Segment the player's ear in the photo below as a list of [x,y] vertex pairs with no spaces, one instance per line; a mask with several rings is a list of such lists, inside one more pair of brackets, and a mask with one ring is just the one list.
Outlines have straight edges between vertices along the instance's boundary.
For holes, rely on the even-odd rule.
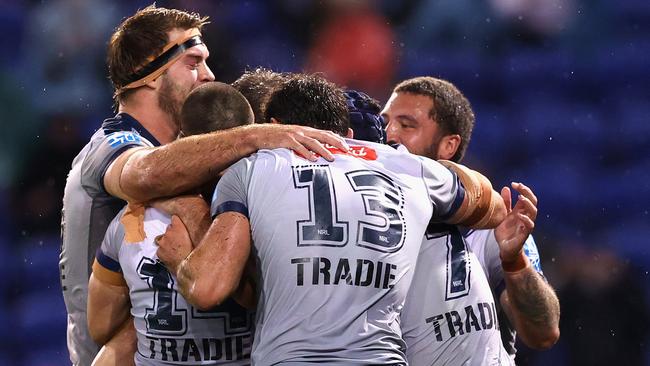
[[347,133],[345,137],[348,138],[354,138],[354,133],[352,128],[348,128],[348,129]]
[[449,160],[455,155],[459,147],[461,140],[460,135],[456,134],[446,135],[446,136],[442,137],[439,144],[437,153],[438,159]]
[[162,84],[162,79],[164,76],[163,74],[155,79],[145,84],[144,83],[144,87],[147,87],[154,90],[159,89]]
[[270,123],[275,124],[281,124],[281,122],[275,118],[273,116],[270,120]]

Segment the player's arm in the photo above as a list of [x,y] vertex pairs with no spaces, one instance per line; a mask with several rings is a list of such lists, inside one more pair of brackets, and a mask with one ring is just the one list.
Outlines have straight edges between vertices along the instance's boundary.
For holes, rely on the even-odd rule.
[[[178,282],[178,290],[188,302],[201,309],[208,309],[220,304],[240,288],[240,281],[250,253],[251,247],[250,225],[247,217],[239,212],[228,211],[218,215],[212,223],[205,236],[193,251],[187,246],[187,240],[176,240],[171,236],[165,235],[158,240],[158,257],[167,267],[169,271],[176,274]],[[180,225],[179,220],[171,225]]]
[[558,299],[553,289],[533,267],[524,252],[524,244],[533,229],[537,213],[537,198],[531,189],[520,183],[513,183],[512,187],[519,192],[519,198],[514,208],[510,210],[511,204],[510,190],[506,188],[501,192],[509,212],[506,218],[495,230],[495,235],[499,248],[505,284],[505,289],[501,294],[499,299],[504,310],[519,336],[526,345],[535,349],[548,349],[556,343],[560,336],[559,326],[560,308]]
[[170,215],[178,217],[182,223],[182,229],[187,231],[191,243],[198,244],[204,236],[211,224],[210,208],[204,199],[198,195],[185,195],[166,199],[158,200],[151,203],[151,206]]
[[506,215],[506,207],[502,198],[497,192],[493,190],[490,181],[480,173],[464,166],[450,161],[440,160],[439,162],[455,173],[458,177],[464,189],[464,194],[460,205],[452,216],[445,220],[447,223],[465,226],[477,229],[494,228],[502,222]]
[[304,156],[315,158],[314,152],[332,161],[333,156],[321,143],[329,144],[347,151],[347,146],[342,138],[331,132],[300,126],[266,124],[245,126],[203,135],[192,136],[180,139],[164,146],[155,148],[136,148],[127,150],[119,155],[108,167],[103,178],[104,186],[111,195],[133,202],[144,202],[152,199],[176,195],[204,183],[238,160],[260,149],[289,148]]
[[108,342],[117,332],[127,319],[129,319],[129,310],[130,308],[128,288],[121,275],[104,267],[96,261],[93,266],[93,272],[89,280],[88,297],[88,324],[90,335],[97,344],[102,345]]
[[92,366],[110,366],[121,365],[128,366],[135,365],[134,360],[134,355],[137,350],[137,339],[136,332],[132,318],[129,318],[120,328],[116,334],[101,348],[92,363]]

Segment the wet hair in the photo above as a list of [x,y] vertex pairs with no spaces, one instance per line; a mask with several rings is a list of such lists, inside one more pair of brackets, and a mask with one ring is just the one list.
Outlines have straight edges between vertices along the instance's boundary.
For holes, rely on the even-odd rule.
[[346,99],[341,89],[337,86],[318,75],[296,74],[291,77],[271,95],[267,108],[265,121],[269,121],[274,118],[284,124],[296,124],[334,132],[342,136],[346,136],[350,125]]
[[118,91],[132,81],[130,77],[147,63],[149,58],[157,56],[169,41],[168,33],[174,29],[182,29],[201,28],[208,23],[208,17],[203,17],[195,13],[189,13],[181,10],[158,7],[154,4],[138,11],[133,15],[127,18],[116,28],[109,41],[107,52],[107,61],[109,76],[115,90],[114,97],[116,105],[125,100],[132,94],[132,90]]
[[428,115],[440,126],[441,130],[444,135],[456,134],[460,135],[461,139],[460,145],[451,160],[457,162],[461,161],[469,144],[475,120],[475,117],[469,102],[463,94],[454,85],[447,81],[430,77],[417,77],[403,81],[396,86],[393,91],[395,93],[408,93],[427,96],[432,100],[433,106]]
[[180,127],[182,135],[187,136],[217,131],[254,123],[254,118],[253,113],[249,104],[245,97],[238,91],[230,85],[219,82],[208,82],[196,88],[189,94],[182,107],[181,112],[181,123]]
[[287,80],[291,74],[287,73],[279,73],[262,67],[244,72],[232,85],[244,95],[252,107],[256,123],[265,123],[265,110],[271,94]]

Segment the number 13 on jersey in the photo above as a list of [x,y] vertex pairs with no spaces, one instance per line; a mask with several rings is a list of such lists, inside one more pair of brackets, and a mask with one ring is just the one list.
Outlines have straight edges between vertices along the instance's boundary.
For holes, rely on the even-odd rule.
[[[391,178],[384,174],[373,170],[357,170],[346,173],[347,182],[363,201],[365,212],[365,217],[360,217],[357,228],[356,245],[381,252],[391,253],[399,250],[404,243],[406,227],[403,215],[404,203],[404,196],[401,188],[395,184]],[[297,222],[298,237],[298,246],[324,246],[343,247],[348,243],[349,222],[340,220],[338,213],[337,195],[331,172],[327,165],[293,166],[294,185],[296,189],[307,189],[309,196],[309,216],[307,220],[301,220]],[[374,217],[374,223],[369,220]]]

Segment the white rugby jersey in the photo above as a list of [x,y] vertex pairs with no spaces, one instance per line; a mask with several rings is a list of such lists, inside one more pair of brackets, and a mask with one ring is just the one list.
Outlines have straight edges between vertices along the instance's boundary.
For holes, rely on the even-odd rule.
[[134,319],[138,342],[138,351],[135,356],[136,365],[250,365],[250,353],[252,342],[254,314],[241,307],[231,299],[212,311],[201,311],[188,304],[177,289],[177,280],[158,259],[156,254],[157,246],[154,242],[155,237],[164,233],[171,220],[169,216],[150,207],[145,210],[144,226],[146,237],[144,241],[136,243],[128,243],[124,241],[124,229],[119,220],[122,215],[121,211],[107,229],[106,235],[96,257],[99,264],[113,272],[121,272],[128,286],[132,306],[131,313]]
[[424,232],[432,217],[439,219],[452,215],[460,205],[465,192],[455,175],[438,163],[398,151],[388,146],[350,140],[351,151],[338,154],[334,163],[321,159],[312,163],[285,149],[263,150],[233,165],[219,182],[212,205],[213,215],[228,211],[237,211],[249,217],[260,279],[255,338],[252,357],[254,363],[266,365],[287,362],[341,364],[406,364],[399,322],[399,315],[409,287]]
[[515,365],[502,344],[497,315],[497,308],[484,269],[475,253],[468,249],[468,245],[457,227],[450,225],[430,225],[423,242],[415,274],[402,315],[402,327],[404,339],[407,345],[407,358],[410,365]]
[[[507,317],[500,304],[500,298],[502,293],[505,289],[505,282],[503,274],[503,269],[501,265],[500,250],[494,234],[494,230],[471,230],[464,234],[467,245],[470,251],[474,253],[484,270],[496,301],[498,317],[503,345],[513,360],[516,354],[516,332]],[[534,239],[531,234],[523,245],[524,253],[528,258],[533,268],[545,279],[541,266],[540,255]]]

